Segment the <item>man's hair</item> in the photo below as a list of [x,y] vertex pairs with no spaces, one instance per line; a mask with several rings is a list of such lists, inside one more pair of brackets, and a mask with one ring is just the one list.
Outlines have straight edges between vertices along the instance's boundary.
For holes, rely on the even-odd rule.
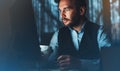
[[[86,5],[86,0],[75,0],[75,4],[77,8],[80,8],[82,6],[86,7],[87,3]],[[57,0],[57,1],[59,5],[60,0]]]

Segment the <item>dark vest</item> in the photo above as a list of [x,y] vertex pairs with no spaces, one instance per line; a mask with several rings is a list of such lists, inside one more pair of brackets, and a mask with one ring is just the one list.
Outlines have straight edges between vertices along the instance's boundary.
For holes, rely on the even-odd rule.
[[92,23],[88,21],[87,21],[84,28],[84,33],[79,47],[79,51],[75,49],[75,48],[72,38],[71,33],[68,27],[64,27],[59,30],[58,37],[58,46],[59,44],[58,51],[58,56],[61,55],[70,55],[74,57],[79,57],[81,59],[98,59],[100,56],[99,50],[98,46],[97,37],[99,26],[96,24]]

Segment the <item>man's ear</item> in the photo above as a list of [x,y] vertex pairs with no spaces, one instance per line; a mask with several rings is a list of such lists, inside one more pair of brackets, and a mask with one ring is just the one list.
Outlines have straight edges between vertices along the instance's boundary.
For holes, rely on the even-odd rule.
[[80,7],[80,15],[83,16],[85,14],[86,10],[86,8],[84,7]]

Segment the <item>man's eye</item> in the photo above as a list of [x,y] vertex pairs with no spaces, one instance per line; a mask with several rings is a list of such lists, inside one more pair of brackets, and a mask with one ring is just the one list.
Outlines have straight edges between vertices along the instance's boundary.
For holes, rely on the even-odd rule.
[[69,11],[71,9],[67,8],[66,7],[65,11]]

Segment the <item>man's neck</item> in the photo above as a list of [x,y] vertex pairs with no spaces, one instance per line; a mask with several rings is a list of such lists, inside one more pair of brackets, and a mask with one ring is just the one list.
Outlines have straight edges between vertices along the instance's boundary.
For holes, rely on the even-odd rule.
[[79,25],[72,28],[78,32],[80,32],[82,27],[82,25]]
[[80,32],[84,23],[84,21],[81,21],[79,24],[79,25],[73,27],[73,29],[77,31],[78,32]]

